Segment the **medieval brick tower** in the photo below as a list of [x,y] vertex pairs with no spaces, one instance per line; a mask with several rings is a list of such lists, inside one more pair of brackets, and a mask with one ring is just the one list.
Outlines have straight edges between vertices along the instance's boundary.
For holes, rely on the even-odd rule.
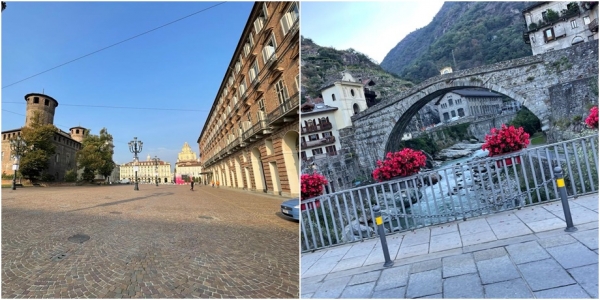
[[71,138],[76,141],[81,143],[83,140],[85,133],[87,129],[83,127],[79,126],[76,126],[69,129]]
[[54,117],[56,108],[58,104],[57,100],[49,96],[43,94],[35,93],[31,93],[24,96],[26,103],[27,101],[26,114],[26,119],[25,126],[28,127],[33,121],[34,115],[38,111],[42,124],[53,124]]

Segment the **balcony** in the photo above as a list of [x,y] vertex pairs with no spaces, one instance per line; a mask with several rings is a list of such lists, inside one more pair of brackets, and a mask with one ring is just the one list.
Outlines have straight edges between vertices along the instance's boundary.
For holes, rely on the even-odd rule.
[[591,23],[588,24],[588,27],[590,31],[594,32],[598,32],[598,19],[594,19]]
[[309,141],[305,141],[301,142],[301,147],[302,149],[320,146],[327,145],[335,143],[335,138],[334,136],[331,136],[317,140]]
[[331,130],[332,128],[332,124],[330,123],[323,123],[321,124],[311,125],[304,127],[301,128],[301,133],[304,134],[322,131],[325,130]]
[[247,142],[245,141],[249,141],[251,142],[257,140],[262,137],[262,134],[270,134],[271,132],[268,128],[266,120],[259,120],[259,121],[242,134],[242,141]]
[[238,109],[242,106],[243,102],[243,100],[244,100],[247,93],[244,93],[243,98],[237,101],[237,103],[235,103],[233,110],[234,112],[238,111]]
[[277,125],[282,123],[291,122],[297,119],[294,117],[298,115],[299,101],[299,93],[296,93],[286,100],[278,107],[274,110],[268,114],[269,125]]
[[263,68],[267,69],[271,68],[271,67],[276,65],[275,62],[277,60],[277,56],[274,50],[267,60]]

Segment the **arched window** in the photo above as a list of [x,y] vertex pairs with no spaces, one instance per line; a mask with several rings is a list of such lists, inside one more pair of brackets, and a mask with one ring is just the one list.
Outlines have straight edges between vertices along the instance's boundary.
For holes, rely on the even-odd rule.
[[355,95],[354,89],[350,89],[352,90],[350,91],[352,96],[354,97]]
[[359,105],[355,103],[353,106],[354,114],[356,114],[360,112],[360,110]]
[[332,100],[335,101],[336,99],[335,94],[332,93]]

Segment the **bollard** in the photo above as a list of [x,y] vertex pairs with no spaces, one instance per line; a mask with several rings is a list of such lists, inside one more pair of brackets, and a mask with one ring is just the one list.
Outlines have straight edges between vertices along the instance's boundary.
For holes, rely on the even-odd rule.
[[567,197],[566,189],[564,181],[562,169],[560,167],[556,167],[554,170],[557,187],[560,195],[561,200],[567,226],[565,230],[567,232],[574,232],[578,230],[573,224],[571,214]]
[[380,238],[383,251],[385,260],[384,267],[390,267],[394,265],[394,261],[391,261],[387,244],[384,227],[383,226],[382,215],[381,217],[380,207],[376,205],[376,206],[373,207],[373,211],[375,215],[375,219],[379,236]]

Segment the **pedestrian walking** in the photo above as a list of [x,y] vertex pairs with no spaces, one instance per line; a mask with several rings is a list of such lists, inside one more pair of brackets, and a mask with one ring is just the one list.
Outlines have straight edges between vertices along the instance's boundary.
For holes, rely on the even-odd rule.
[[219,181],[217,179],[216,183],[218,189],[219,187]]
[[190,190],[193,191],[194,185],[194,183],[193,178],[191,182],[191,186]]
[[211,185],[213,189],[215,185],[214,180],[211,180]]

